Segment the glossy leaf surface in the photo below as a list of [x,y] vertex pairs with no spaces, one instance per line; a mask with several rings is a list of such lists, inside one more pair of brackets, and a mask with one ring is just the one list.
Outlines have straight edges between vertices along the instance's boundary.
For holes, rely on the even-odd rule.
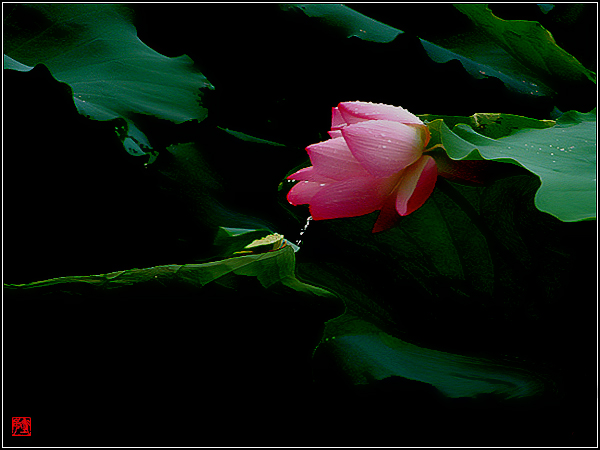
[[207,109],[201,105],[202,90],[209,90],[214,88],[194,65],[193,61],[186,55],[175,58],[166,57],[147,46],[137,37],[136,30],[131,21],[131,13],[126,6],[105,4],[87,5],[35,4],[31,5],[13,5],[4,19],[4,69],[26,71],[37,64],[45,64],[57,80],[67,83],[71,87],[76,107],[80,113],[97,120],[124,118],[129,122],[128,136],[132,142],[124,146],[132,154],[143,154],[143,149],[152,147],[144,133],[136,127],[135,114],[151,115],[178,123],[194,119],[201,120],[207,117]]
[[487,135],[502,135],[495,139],[479,133],[470,126],[455,120],[451,130],[442,119],[433,120],[429,125],[432,135],[432,142],[441,144],[451,158],[457,160],[472,160],[485,159],[517,164],[531,171],[540,177],[542,184],[535,198],[536,206],[542,211],[547,212],[564,221],[576,221],[596,218],[596,110],[586,114],[573,111],[566,113],[556,121],[554,126],[549,127],[552,123],[548,121],[540,121],[536,124],[531,124],[532,120],[517,120],[513,117],[501,115],[489,115],[483,118],[487,123],[478,124],[481,130],[489,129]]

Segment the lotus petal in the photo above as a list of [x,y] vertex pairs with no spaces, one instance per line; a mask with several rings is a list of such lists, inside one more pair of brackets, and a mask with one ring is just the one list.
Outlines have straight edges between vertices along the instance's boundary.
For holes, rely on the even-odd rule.
[[396,210],[396,195],[391,195],[386,198],[376,221],[372,230],[373,233],[384,231],[394,226],[400,217]]
[[423,155],[416,163],[408,167],[404,172],[397,189],[396,204],[396,211],[402,216],[408,215],[423,205],[433,191],[437,178],[437,167],[435,161],[431,156]]
[[379,177],[388,177],[398,172],[418,160],[421,156],[428,137],[426,127],[406,125],[386,120],[377,120],[349,125],[341,130],[345,140],[354,157],[373,175]]
[[308,204],[319,190],[322,189],[321,183],[314,182],[308,181],[301,181],[295,185],[291,188],[287,195],[287,199],[289,203],[295,206],[303,204]]
[[348,147],[343,137],[339,137],[308,146],[306,150],[316,171],[323,176],[340,181],[355,176],[368,176],[369,174],[361,164],[354,156]]
[[373,212],[381,208],[386,198],[389,194],[393,186],[389,179],[380,179],[372,177],[359,177],[342,181],[326,184],[310,199],[310,209],[312,217],[316,220],[349,217],[355,217]]
[[334,107],[333,109],[332,107],[332,130],[336,130],[343,127],[347,125],[338,108]]
[[321,174],[312,166],[301,169],[293,174],[292,174],[287,177],[288,180],[305,181],[310,181],[320,183],[324,183],[336,181],[331,178],[326,177]]
[[405,124],[423,125],[423,122],[413,114],[401,107],[383,104],[379,104],[367,102],[343,102],[338,105],[338,109],[345,122],[349,124],[356,123],[365,120],[389,120]]

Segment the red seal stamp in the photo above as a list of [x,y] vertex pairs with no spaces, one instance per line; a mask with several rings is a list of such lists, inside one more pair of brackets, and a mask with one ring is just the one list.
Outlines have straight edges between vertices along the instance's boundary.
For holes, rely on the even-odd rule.
[[12,417],[12,436],[31,436],[31,417]]

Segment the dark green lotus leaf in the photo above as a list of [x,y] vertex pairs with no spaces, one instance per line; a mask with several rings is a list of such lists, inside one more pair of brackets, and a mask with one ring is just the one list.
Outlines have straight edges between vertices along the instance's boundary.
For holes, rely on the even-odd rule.
[[464,68],[475,78],[495,77],[499,79],[511,90],[533,96],[553,95],[559,82],[576,82],[588,79],[595,82],[595,74],[586,68],[574,57],[557,45],[549,31],[545,29],[537,22],[521,20],[503,20],[493,15],[485,4],[457,4],[456,8],[470,18],[473,22],[475,29],[466,33],[458,34],[431,42],[421,39],[424,48],[434,61],[444,63],[454,59],[460,61]]
[[45,64],[57,80],[67,83],[72,88],[75,105],[80,113],[97,120],[126,119],[128,125],[123,142],[128,152],[135,155],[144,154],[144,149],[152,147],[144,133],[137,127],[133,114],[145,114],[179,123],[190,120],[203,120],[207,115],[207,110],[201,104],[202,89],[214,89],[207,79],[196,69],[192,60],[185,55],[172,59],[160,54],[143,43],[137,36],[135,27],[131,24],[131,12],[126,6],[109,4],[19,4],[11,6],[4,19],[4,69],[26,71],[37,64]]
[[370,18],[342,4],[282,4],[282,9],[288,11],[301,11],[309,17],[317,18],[327,25],[339,30],[347,37],[357,37],[364,40],[374,42],[385,43],[393,41],[402,31],[390,26]]
[[353,384],[367,384],[373,380],[380,380],[390,377],[400,377],[429,384],[435,387],[444,395],[451,398],[470,397],[474,398],[486,394],[493,394],[505,399],[538,396],[554,388],[552,381],[531,371],[499,361],[444,352],[418,346],[392,336],[373,325],[351,314],[347,314],[327,322],[323,340],[319,351],[328,351],[344,369]]
[[555,91],[541,81],[538,76],[486,36],[482,36],[479,32],[461,36],[455,36],[450,40],[434,43],[420,38],[423,47],[431,59],[438,63],[445,63],[452,60],[458,60],[469,74],[478,79],[493,77],[500,79],[509,89],[524,94],[535,96],[551,95]]
[[596,113],[595,109],[589,113],[567,112],[556,121],[539,121],[500,114],[487,114],[482,117],[474,116],[469,120],[475,127],[462,123],[460,119],[453,119],[454,125],[451,130],[442,118],[430,121],[429,126],[432,133],[432,143],[442,145],[453,160],[470,160],[485,159],[512,163],[523,167],[539,176],[542,182],[541,186],[535,197],[535,204],[542,211],[547,212],[564,221],[577,221],[596,218]]
[[552,4],[537,4],[537,5],[541,11],[545,14],[546,14],[551,11],[554,7],[554,5]]
[[543,79],[556,79],[564,81],[579,81],[586,78],[595,83],[596,78],[595,73],[587,69],[573,56],[557,45],[550,32],[537,22],[521,20],[504,20],[495,16],[485,4],[458,4],[454,6],[470,18],[476,26],[486,34],[517,61],[527,67]]
[[233,257],[222,260],[200,264],[191,264],[179,265],[173,264],[148,268],[123,270],[100,275],[82,276],[69,276],[23,284],[4,284],[5,289],[22,290],[37,289],[41,292],[56,291],[78,293],[85,292],[90,287],[103,290],[121,288],[127,286],[137,285],[142,286],[145,282],[156,286],[164,283],[184,285],[196,288],[201,288],[211,282],[223,283],[227,284],[231,276],[243,276],[256,277],[264,288],[283,285],[296,291],[323,297],[335,297],[331,293],[324,289],[304,283],[297,279],[295,275],[295,262],[294,251],[291,246],[286,246],[278,250],[270,252]]
[[32,66],[28,66],[17,61],[12,58],[11,58],[5,54],[4,57],[4,69],[7,69],[19,71],[29,71],[34,68]]
[[[537,22],[512,20],[507,22],[494,16],[485,5],[456,5],[457,9],[467,15],[474,22],[475,30],[433,40],[419,39],[430,59],[438,63],[445,63],[452,60],[458,60],[469,74],[478,79],[489,77],[499,78],[510,90],[535,97],[554,95],[557,81],[579,81],[583,78],[595,81],[595,74],[583,66],[571,55],[556,44],[550,33]],[[367,17],[343,5],[321,4],[293,4],[281,6],[285,10],[301,10],[308,16],[317,18],[334,29],[338,29],[347,37],[354,36],[364,40],[385,43],[393,41],[402,31]]]
[[[353,384],[397,376],[430,384],[449,397],[476,397],[487,393],[506,398],[529,397],[552,391],[553,380],[547,379],[545,369],[535,365],[548,361],[555,318],[554,305],[561,301],[569,268],[568,256],[561,246],[559,227],[568,225],[535,209],[533,199],[540,182],[537,177],[514,165],[498,164],[509,171],[484,185],[474,186],[449,182],[440,177],[432,195],[420,209],[398,221],[397,225],[380,233],[371,232],[377,213],[354,218],[311,221],[297,255],[300,277],[336,292],[344,300],[347,310],[344,316],[327,323],[324,342],[314,355],[335,356],[338,366]],[[525,360],[534,373],[514,362]],[[338,325],[352,322],[350,328],[340,331]]]

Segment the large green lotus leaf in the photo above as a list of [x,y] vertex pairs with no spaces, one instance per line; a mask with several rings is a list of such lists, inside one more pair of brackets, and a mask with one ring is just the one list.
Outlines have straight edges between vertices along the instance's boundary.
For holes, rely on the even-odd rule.
[[586,78],[594,82],[596,78],[595,73],[587,69],[574,57],[557,45],[550,32],[537,22],[521,20],[504,20],[495,16],[486,4],[458,4],[454,5],[459,11],[468,16],[471,21],[517,61],[531,70],[543,79],[556,79],[566,81],[579,81]]
[[532,96],[553,95],[556,82],[563,81],[571,82],[587,79],[595,82],[595,74],[583,66],[578,60],[556,44],[550,32],[536,22],[521,20],[503,20],[493,15],[485,4],[457,4],[456,8],[472,20],[476,29],[470,32],[431,42],[421,39],[422,44],[429,55],[435,62],[444,63],[454,59],[458,60],[469,73],[476,78],[495,77],[503,81],[509,89]]
[[491,136],[501,136],[495,139],[480,133],[458,119],[453,119],[455,124],[451,130],[442,119],[435,119],[428,125],[432,133],[432,142],[441,144],[453,160],[473,160],[482,159],[501,161],[519,165],[531,171],[540,177],[542,184],[535,198],[535,205],[542,211],[547,212],[564,221],[577,221],[596,218],[596,113],[595,109],[589,113],[567,112],[556,121],[552,127],[552,121],[540,121],[536,124],[534,119],[521,120],[501,114],[489,114],[480,118],[480,124],[474,116],[473,120],[480,125],[476,128]]
[[126,119],[128,123],[128,141],[124,138],[125,148],[132,154],[143,154],[142,148],[152,148],[147,138],[135,125],[134,114],[145,114],[179,123],[193,119],[202,120],[207,117],[207,110],[201,104],[202,89],[214,89],[207,79],[195,68],[192,60],[186,55],[174,58],[164,56],[150,48],[137,37],[136,30],[131,21],[131,14],[127,6],[110,4],[18,4],[11,6],[4,18],[4,69],[27,71],[37,64],[45,64],[55,78],[71,86],[76,107],[80,113],[97,120]]
[[[484,13],[485,5],[456,5],[459,10],[469,15],[477,27],[474,31],[453,36],[449,38],[430,41],[420,38],[420,42],[430,58],[437,63],[445,63],[452,60],[458,60],[469,74],[478,79],[489,77],[499,78],[510,90],[536,97],[555,94],[551,83],[557,79],[572,81],[585,77],[595,81],[595,74],[584,67],[571,55],[556,44],[551,35],[536,22],[520,21],[503,21],[493,16],[489,10]],[[402,31],[367,17],[343,5],[301,4],[283,5],[284,10],[302,10],[307,16],[318,18],[334,29],[339,29],[348,37],[354,36],[364,40],[382,43],[392,42]],[[525,36],[526,45],[515,39],[516,45],[508,46],[505,41],[513,36]],[[545,66],[538,67],[544,62],[540,56],[552,58],[551,71]],[[484,19],[492,16],[491,27]],[[533,60],[529,60],[530,52],[535,52]]]
[[[160,285],[164,283],[188,286],[195,288],[201,288],[209,283],[214,282],[228,286],[232,284],[231,276],[241,276],[256,277],[264,289],[282,285],[294,290],[312,295],[324,297],[335,297],[329,291],[300,281],[295,277],[295,262],[294,251],[291,246],[286,246],[278,250],[270,252],[233,257],[217,261],[200,264],[191,264],[179,265],[173,264],[140,269],[122,270],[105,274],[86,276],[69,276],[23,284],[4,284],[5,289],[22,290],[37,289],[41,292],[58,291],[77,293],[86,292],[90,287],[103,290],[121,288],[128,286],[137,285],[141,287],[145,284]],[[249,295],[242,292],[240,295]]]
[[488,77],[494,77],[499,79],[510,89],[517,92],[533,96],[552,95],[555,91],[546,84],[531,70],[517,60],[494,42],[480,33],[471,33],[467,35],[456,36],[452,39],[434,43],[420,38],[421,44],[431,59],[438,63],[445,63],[452,60],[458,60],[469,74],[478,80]]
[[4,69],[7,69],[19,71],[24,72],[29,71],[34,68],[33,67],[23,64],[4,54]]
[[[427,123],[433,122],[441,118],[447,126],[452,129],[456,124],[466,124],[470,126],[479,133],[485,136],[496,139],[507,136],[520,129],[529,128],[541,129],[548,128],[555,126],[556,121],[552,120],[540,120],[511,114],[499,113],[477,113],[471,116],[455,116],[424,114],[417,116]],[[430,148],[441,142],[432,140],[428,146]]]
[[[297,255],[299,274],[304,280],[329,288],[343,298],[347,309],[345,316],[328,323],[324,343],[315,353],[318,362],[333,356],[354,384],[396,375],[430,384],[448,396],[457,397],[492,393],[507,397],[534,396],[550,385],[545,378],[519,369],[515,361],[524,361],[537,372],[547,373],[537,365],[547,361],[554,319],[553,306],[563,298],[569,257],[561,245],[559,227],[571,226],[535,209],[533,199],[540,182],[536,176],[514,165],[498,164],[509,172],[485,185],[474,186],[450,182],[440,177],[433,193],[424,205],[409,216],[400,218],[396,226],[379,233],[370,233],[378,213],[354,218],[311,221]],[[383,342],[381,332],[410,345],[401,351]],[[339,332],[338,324],[357,317],[349,329]],[[511,362],[505,364],[492,361],[506,356]]]
[[400,377],[432,385],[444,395],[451,398],[470,397],[474,398],[486,394],[493,394],[505,399],[529,397],[542,394],[553,387],[552,381],[531,371],[503,362],[482,358],[449,353],[419,346],[394,337],[375,326],[351,314],[345,314],[340,317],[327,322],[323,340],[318,351],[327,351],[342,367],[353,384],[367,384],[373,380],[380,380],[390,377]]
[[347,37],[357,37],[364,40],[374,42],[385,43],[393,41],[402,31],[390,26],[370,18],[342,4],[284,4],[280,6],[284,11],[300,10],[309,17],[317,18],[327,25],[339,30]]

